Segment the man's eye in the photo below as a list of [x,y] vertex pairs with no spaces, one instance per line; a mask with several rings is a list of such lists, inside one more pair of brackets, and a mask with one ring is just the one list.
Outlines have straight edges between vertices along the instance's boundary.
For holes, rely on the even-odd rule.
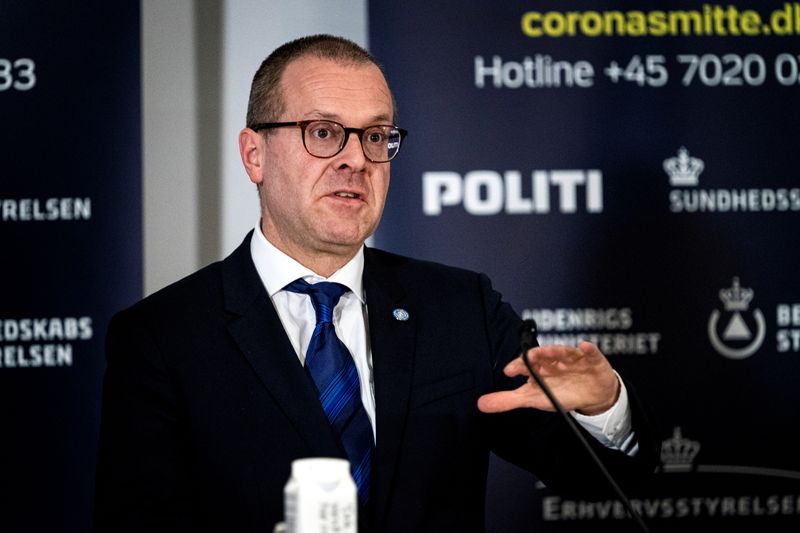
[[325,128],[318,128],[314,130],[313,129],[312,135],[313,134],[315,138],[322,140],[329,138],[331,136],[331,132],[329,129]]
[[385,138],[385,137],[382,132],[376,131],[372,131],[374,132],[369,132],[367,136],[367,140],[371,143],[379,144],[383,142]]

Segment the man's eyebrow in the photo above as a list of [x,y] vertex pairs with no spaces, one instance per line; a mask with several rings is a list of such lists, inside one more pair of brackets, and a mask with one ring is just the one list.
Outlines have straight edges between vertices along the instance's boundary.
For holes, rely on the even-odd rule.
[[[315,118],[334,121],[344,124],[342,117],[336,113],[320,111],[321,110],[312,110],[307,113],[304,116],[311,118]],[[384,113],[380,113],[371,117],[369,124],[393,124],[392,116]]]
[[389,115],[384,114],[381,114],[373,116],[373,120],[376,122],[387,123],[393,123],[392,117]]
[[325,112],[318,110],[312,110],[304,115],[308,116],[323,119],[338,121],[342,120],[339,115],[335,113]]

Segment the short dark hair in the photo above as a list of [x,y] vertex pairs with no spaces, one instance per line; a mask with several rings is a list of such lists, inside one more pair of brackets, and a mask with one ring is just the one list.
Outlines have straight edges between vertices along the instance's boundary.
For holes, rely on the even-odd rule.
[[381,66],[371,54],[353,41],[337,36],[320,34],[300,38],[286,43],[276,49],[262,62],[253,79],[249,98],[246,121],[248,127],[260,122],[270,122],[277,121],[284,108],[284,102],[280,84],[281,77],[289,63],[304,56],[309,56],[352,64],[365,64],[370,63],[382,70]]

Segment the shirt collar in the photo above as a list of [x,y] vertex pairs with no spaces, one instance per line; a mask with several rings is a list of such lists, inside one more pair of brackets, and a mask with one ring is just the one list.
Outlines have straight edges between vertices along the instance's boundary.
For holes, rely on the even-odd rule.
[[260,278],[267,291],[270,299],[287,285],[297,279],[302,278],[311,283],[326,281],[341,283],[350,289],[363,305],[364,301],[362,280],[363,276],[364,258],[363,246],[359,249],[358,253],[347,263],[328,278],[320,276],[281,251],[268,241],[261,231],[259,223],[254,230],[250,245],[251,255]]

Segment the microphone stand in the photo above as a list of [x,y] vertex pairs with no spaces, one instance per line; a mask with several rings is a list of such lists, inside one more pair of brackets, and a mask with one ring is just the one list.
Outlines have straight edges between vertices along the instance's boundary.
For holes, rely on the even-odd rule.
[[539,374],[532,366],[528,360],[527,355],[528,350],[539,346],[537,339],[537,326],[534,320],[525,320],[520,328],[521,348],[521,357],[531,376],[548,398],[555,409],[563,417],[567,424],[578,439],[624,505],[629,515],[635,521],[642,533],[650,533],[641,516],[636,511],[621,488],[582,434],[574,418],[568,414]]

